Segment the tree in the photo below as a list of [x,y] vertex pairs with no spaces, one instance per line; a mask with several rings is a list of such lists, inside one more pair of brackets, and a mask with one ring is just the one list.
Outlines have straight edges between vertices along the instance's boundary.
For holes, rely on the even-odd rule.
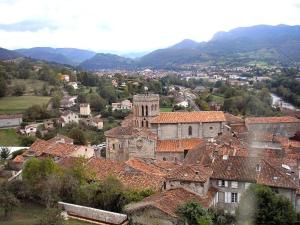
[[177,209],[177,213],[182,220],[186,223],[190,225],[213,225],[212,220],[207,210],[202,207],[199,203],[195,202],[189,202],[181,206]]
[[73,128],[69,131],[68,136],[73,139],[74,139],[74,144],[82,145],[86,145],[87,143],[87,139],[84,133],[80,128],[75,127]]
[[0,76],[0,97],[4,97],[6,95],[7,89],[7,84],[4,77],[2,76]]
[[238,224],[242,225],[246,224],[267,225],[279,224],[292,225],[296,220],[296,213],[294,208],[292,204],[289,200],[282,196],[275,193],[268,187],[261,185],[251,185],[249,189],[243,194],[239,205],[236,213],[237,217]]
[[25,84],[23,83],[21,84],[16,84],[13,88],[13,95],[18,96],[19,96],[23,95],[26,89]]
[[56,208],[49,208],[51,209],[47,209],[43,215],[42,215],[40,219],[35,225],[64,225],[65,223],[64,219],[61,214],[61,210],[60,210]]
[[235,220],[235,216],[234,215],[229,213],[225,213],[225,211],[223,209],[219,208],[210,208],[208,211],[211,216],[212,220],[214,225],[230,225],[234,224]]
[[9,157],[10,153],[10,149],[6,147],[2,147],[0,151],[0,158],[3,160],[5,160]]
[[17,198],[13,194],[9,192],[7,187],[7,183],[3,183],[0,187],[0,207],[2,207],[4,211],[4,218],[7,219],[8,219],[12,212],[14,208],[18,206],[19,204],[19,202]]

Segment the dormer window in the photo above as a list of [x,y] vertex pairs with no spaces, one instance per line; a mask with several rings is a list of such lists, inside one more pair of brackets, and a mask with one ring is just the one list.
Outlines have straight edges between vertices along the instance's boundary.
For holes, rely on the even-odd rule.
[[256,172],[260,172],[261,171],[261,167],[260,164],[256,164]]

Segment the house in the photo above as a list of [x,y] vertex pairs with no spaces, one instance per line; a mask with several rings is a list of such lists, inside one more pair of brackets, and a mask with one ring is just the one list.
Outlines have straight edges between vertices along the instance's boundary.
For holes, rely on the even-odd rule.
[[80,116],[85,116],[83,117],[87,116],[90,116],[91,112],[90,105],[89,103],[84,103],[80,104]]
[[76,105],[76,102],[77,96],[64,96],[60,103],[61,108],[66,108],[64,109],[70,108]]
[[123,101],[116,103],[112,103],[112,111],[119,110],[131,110],[132,108],[132,102],[131,104],[130,100],[123,100]]
[[39,139],[34,142],[23,154],[17,157],[12,161],[15,163],[19,163],[23,164],[26,160],[33,157],[40,158],[51,157],[54,161],[58,161],[64,158],[77,157],[83,157],[88,159],[94,157],[94,152],[93,148],[87,146],[79,145],[75,145],[71,143],[72,139],[59,135],[47,141]]
[[50,130],[54,129],[54,121],[52,120],[45,120],[43,123],[44,127],[46,130]]
[[23,128],[25,129],[20,129],[20,133],[24,135],[31,136],[35,136],[37,131],[37,129],[39,124],[31,124],[27,125]]
[[182,101],[176,104],[177,106],[181,107],[188,108],[189,104],[188,101],[184,100],[185,101]]
[[20,126],[23,121],[22,118],[22,114],[16,114],[14,115],[0,115],[0,128],[5,127],[13,127]]
[[247,117],[245,120],[245,124],[248,131],[259,133],[257,132],[264,133],[271,133],[288,137],[290,137],[294,136],[296,132],[300,130],[300,120],[294,117],[288,116],[281,116],[279,117]]
[[70,76],[65,74],[66,75],[61,75],[61,80],[67,82],[71,81],[70,80]]
[[104,125],[103,120],[100,116],[95,116],[97,117],[89,117],[85,119],[81,120],[88,126],[93,127],[97,129],[98,130],[102,130]]
[[240,200],[241,196],[250,185],[254,183],[261,184],[271,187],[275,191],[290,200],[295,207],[296,203],[296,194],[298,187],[297,183],[298,181],[290,174],[282,168],[282,170],[277,168],[273,165],[268,160],[252,157],[228,156],[217,156],[211,165],[213,172],[211,176],[211,186],[218,189],[216,201],[216,206],[220,207],[229,212],[234,212]]
[[59,123],[60,121],[62,127],[63,127],[68,124],[71,123],[79,123],[79,117],[76,113],[69,111],[64,111],[59,120]]
[[74,90],[77,90],[78,88],[77,82],[69,82],[68,85],[72,87],[73,87]]

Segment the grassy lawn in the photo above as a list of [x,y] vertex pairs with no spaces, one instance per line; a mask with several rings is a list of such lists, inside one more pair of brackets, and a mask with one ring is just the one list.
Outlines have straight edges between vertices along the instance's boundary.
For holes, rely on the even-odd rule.
[[20,146],[21,142],[20,136],[17,134],[15,129],[1,129],[0,132],[0,146],[11,146],[15,147]]
[[15,97],[17,96],[14,96],[10,97],[6,97],[0,98],[0,114],[12,114],[21,113],[26,109],[31,106],[37,104],[41,105],[43,104],[47,104],[51,98],[52,97],[36,96],[21,96]]
[[26,88],[25,92],[27,96],[28,95],[34,95],[34,90],[41,90],[46,83],[47,87],[52,87],[50,86],[49,86],[48,82],[43,81],[34,79],[12,79],[11,82],[10,87],[15,86],[17,84],[25,84]]
[[170,107],[168,108],[160,108],[160,112],[172,112],[172,108]]
[[[30,204],[23,204],[13,212],[11,219],[7,221],[3,221],[1,218],[3,214],[3,210],[4,209],[0,208],[0,224],[3,225],[33,225],[38,222],[39,219],[42,215],[44,211],[44,208],[38,205]],[[91,223],[83,222],[76,220],[68,220],[66,224],[67,225],[91,225]]]

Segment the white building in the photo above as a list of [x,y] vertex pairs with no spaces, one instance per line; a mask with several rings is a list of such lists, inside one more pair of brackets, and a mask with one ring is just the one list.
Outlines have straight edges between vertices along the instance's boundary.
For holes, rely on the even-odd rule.
[[66,111],[68,112],[65,112],[61,115],[60,120],[62,127],[63,127],[68,124],[71,123],[79,123],[79,116],[75,113],[70,111]]
[[130,100],[123,100],[123,101],[116,103],[112,103],[112,111],[119,110],[131,110],[132,108],[132,102],[131,104]]
[[81,104],[80,105],[80,116],[89,116],[91,113],[90,104],[88,103],[83,103]]

